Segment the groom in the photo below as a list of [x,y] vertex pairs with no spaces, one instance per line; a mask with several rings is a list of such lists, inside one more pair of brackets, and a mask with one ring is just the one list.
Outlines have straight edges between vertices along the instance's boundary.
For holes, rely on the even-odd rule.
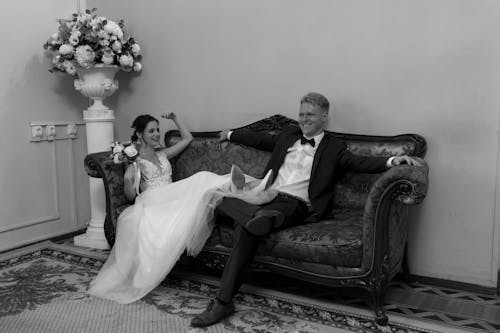
[[272,152],[264,174],[273,169],[272,187],[280,193],[269,203],[257,206],[235,198],[224,198],[217,209],[217,213],[235,220],[235,242],[232,253],[226,264],[222,275],[220,289],[215,299],[211,301],[205,310],[192,319],[191,325],[195,327],[205,327],[216,323],[234,312],[233,296],[241,286],[248,267],[254,258],[260,238],[278,229],[286,228],[303,223],[311,209],[320,220],[331,213],[335,184],[344,171],[352,171],[378,173],[398,164],[420,165],[418,161],[408,156],[378,157],[357,156],[349,152],[344,141],[325,132],[328,117],[329,101],[320,93],[310,93],[301,98],[298,119],[299,127],[293,126],[287,127],[278,135],[256,133],[246,129],[240,129],[233,131],[222,131],[219,136],[220,141],[228,140]]

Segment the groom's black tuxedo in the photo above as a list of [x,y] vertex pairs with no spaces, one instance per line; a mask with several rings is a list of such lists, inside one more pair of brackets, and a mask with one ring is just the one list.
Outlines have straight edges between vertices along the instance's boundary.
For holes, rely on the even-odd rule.
[[[308,192],[312,207],[319,218],[325,217],[331,212],[334,192],[334,188],[335,184],[343,172],[348,171],[353,171],[371,173],[381,172],[387,169],[386,165],[387,161],[387,157],[369,157],[354,155],[347,150],[345,141],[330,134],[325,131],[325,135],[321,141],[314,156]],[[243,144],[267,151],[272,151],[270,159],[265,169],[264,175],[269,169],[273,169],[273,175],[275,178],[280,168],[284,161],[290,147],[303,135],[300,128],[296,126],[288,126],[278,135],[274,135],[258,133],[245,129],[241,129],[233,131],[230,138],[231,141]]]
[[[279,228],[286,228],[303,223],[308,213],[308,208],[304,202],[298,199],[278,195],[274,200],[261,206],[252,205],[242,200],[233,198],[224,198],[222,202],[217,209],[218,214],[228,217],[236,222],[235,242],[231,256],[225,266],[221,281],[221,285],[217,298],[224,303],[230,303],[233,295],[239,288],[243,280],[246,269],[252,260],[256,252],[260,237],[247,230],[247,224],[260,210],[277,211],[284,215],[284,222],[280,225],[274,225],[274,220],[259,220],[258,224],[267,223],[270,232]],[[335,183],[343,172],[348,170],[366,172],[383,172],[386,168],[387,157],[363,157],[354,155],[346,149],[346,142],[326,132],[319,145],[314,156],[310,180],[308,188],[308,193],[312,208],[320,219],[331,213]],[[230,141],[252,146],[261,150],[272,151],[271,156],[264,174],[271,168],[275,178],[283,163],[290,147],[303,135],[299,127],[291,126],[286,128],[278,135],[273,135],[258,133],[245,129],[239,129],[232,132]]]

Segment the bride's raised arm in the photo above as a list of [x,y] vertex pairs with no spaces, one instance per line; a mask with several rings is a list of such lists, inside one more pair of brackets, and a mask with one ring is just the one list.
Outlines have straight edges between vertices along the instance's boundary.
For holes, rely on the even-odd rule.
[[190,132],[185,126],[177,117],[175,113],[171,112],[166,112],[161,115],[161,117],[167,119],[171,119],[175,124],[180,132],[181,140],[172,146],[165,149],[166,154],[169,159],[175,156],[183,151],[189,145],[193,138]]

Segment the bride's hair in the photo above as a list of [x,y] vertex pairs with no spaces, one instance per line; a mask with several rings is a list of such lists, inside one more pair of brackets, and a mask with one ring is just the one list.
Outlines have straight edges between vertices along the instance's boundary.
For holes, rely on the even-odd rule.
[[141,115],[137,117],[136,118],[133,122],[131,128],[134,128],[134,131],[131,137],[132,142],[136,142],[138,139],[137,133],[143,133],[148,123],[152,121],[157,121],[155,122],[159,123],[157,119],[152,116],[148,114],[144,114],[146,115]]

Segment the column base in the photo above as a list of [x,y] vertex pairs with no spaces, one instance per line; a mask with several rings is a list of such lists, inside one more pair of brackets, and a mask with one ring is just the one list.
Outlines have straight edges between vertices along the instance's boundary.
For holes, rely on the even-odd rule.
[[75,245],[85,247],[97,249],[106,250],[110,249],[109,245],[106,239],[89,237],[90,236],[86,233],[82,234],[74,237],[74,243]]

